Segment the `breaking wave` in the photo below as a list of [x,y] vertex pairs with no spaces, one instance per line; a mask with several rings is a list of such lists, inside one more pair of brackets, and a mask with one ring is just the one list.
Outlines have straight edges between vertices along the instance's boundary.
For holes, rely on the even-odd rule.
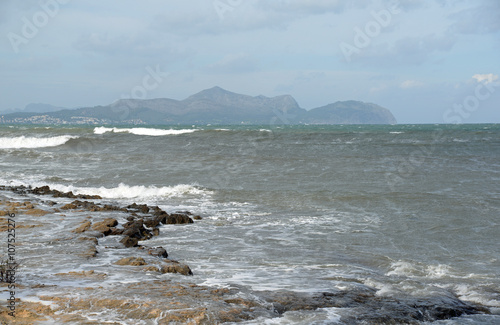
[[75,136],[63,135],[65,136],[59,136],[43,138],[31,137],[19,136],[21,137],[4,137],[0,138],[0,149],[12,149],[33,148],[56,147],[64,144],[70,140],[79,137]]
[[121,183],[116,187],[111,188],[101,187],[78,187],[59,185],[53,185],[49,184],[50,187],[57,190],[66,192],[71,191],[76,194],[98,195],[106,199],[145,199],[163,197],[161,198],[181,197],[187,195],[204,196],[212,194],[210,190],[205,190],[193,185],[181,184],[173,186],[166,186],[162,187],[137,185],[138,186],[132,186]]
[[96,127],[94,130],[94,134],[103,134],[108,132],[121,133],[128,133],[137,135],[154,136],[178,135],[188,133],[192,133],[198,130],[192,129],[183,129],[177,130],[171,129],[167,130],[163,129],[145,128],[116,128]]

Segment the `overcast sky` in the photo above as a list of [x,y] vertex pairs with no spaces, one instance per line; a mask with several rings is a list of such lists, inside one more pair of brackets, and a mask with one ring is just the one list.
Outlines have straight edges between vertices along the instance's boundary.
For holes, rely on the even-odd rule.
[[400,123],[455,123],[500,122],[500,0],[404,0],[396,1],[344,0],[193,0],[178,1],[158,0],[0,0],[0,81],[1,93],[0,110],[22,108],[30,103],[45,103],[65,107],[95,106],[108,104],[120,98],[172,98],[181,100],[194,93],[217,85],[230,91],[256,96],[293,95],[302,108],[310,109],[340,100],[358,100],[376,103],[391,110]]

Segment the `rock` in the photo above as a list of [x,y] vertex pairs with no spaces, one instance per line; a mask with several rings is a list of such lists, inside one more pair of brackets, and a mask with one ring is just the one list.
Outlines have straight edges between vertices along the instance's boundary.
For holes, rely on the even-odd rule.
[[82,233],[88,230],[91,226],[91,222],[89,221],[84,221],[79,227],[72,231],[75,233]]
[[138,239],[129,237],[130,236],[126,236],[119,242],[125,245],[124,246],[128,248],[130,247],[134,247],[138,245]]
[[154,266],[148,266],[144,268],[143,271],[148,272],[160,272],[160,269],[158,267]]
[[127,223],[123,225],[124,229],[123,235],[127,236],[141,240],[146,239],[150,239],[152,236],[151,232],[144,227],[143,221],[144,220],[140,219],[135,221],[127,222]]
[[166,224],[185,224],[194,223],[194,221],[186,214],[179,213],[175,213],[170,215],[169,215],[166,220]]
[[116,219],[112,218],[106,218],[105,220],[98,222],[94,223],[94,226],[97,226],[104,225],[108,227],[114,227],[118,225],[118,223]]
[[190,275],[194,275],[189,267],[189,266],[183,264],[177,263],[173,263],[168,265],[163,265],[160,270],[161,273],[178,273],[186,276]]
[[36,188],[32,190],[32,193],[40,195],[45,195],[52,194],[52,192],[49,186],[44,186],[40,187],[36,187]]
[[169,257],[167,252],[164,248],[160,246],[160,247],[149,248],[147,251],[149,255],[165,258]]
[[196,220],[202,220],[203,218],[201,216],[197,215],[198,216],[194,216],[193,219]]
[[68,203],[70,204],[67,204],[61,207],[62,210],[73,210],[78,208],[78,206],[72,203]]
[[116,265],[123,265],[138,266],[147,265],[147,264],[143,258],[137,257],[126,257],[128,258],[123,258],[114,263]]
[[86,241],[91,241],[94,245],[98,245],[98,241],[97,238],[93,237],[80,237],[79,240]]
[[144,219],[144,225],[149,228],[153,228],[158,226],[161,222],[161,219],[157,217],[153,217],[155,218],[148,218]]
[[122,235],[124,231],[124,229],[120,229],[115,227],[111,227],[113,228],[109,228],[111,229],[111,233],[109,234],[110,236],[113,235]]
[[112,231],[111,227],[115,227],[118,223],[116,219],[110,218],[108,218],[104,220],[99,222],[94,223],[91,228],[92,230],[97,231],[103,234],[106,236],[111,235]]
[[50,212],[44,210],[38,209],[31,209],[24,212],[24,213],[29,215],[36,216],[43,216],[50,213]]

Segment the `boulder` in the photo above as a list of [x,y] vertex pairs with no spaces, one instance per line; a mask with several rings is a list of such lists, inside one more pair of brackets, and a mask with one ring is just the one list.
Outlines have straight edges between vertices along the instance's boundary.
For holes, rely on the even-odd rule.
[[89,229],[91,226],[91,222],[87,220],[88,221],[83,222],[79,227],[72,231],[75,233],[82,233]]
[[166,273],[178,273],[186,276],[194,274],[192,272],[188,265],[177,263],[173,263],[171,264],[164,265],[160,268],[160,272],[165,274]]
[[149,255],[165,258],[169,257],[167,252],[164,248],[160,246],[160,247],[149,248],[147,251]]
[[175,214],[170,214],[166,219],[166,224],[185,224],[194,223],[194,222],[187,214],[181,213],[173,213]]
[[147,264],[143,258],[137,257],[126,257],[128,258],[123,258],[114,263],[116,265],[123,265],[138,266],[147,265]]
[[138,239],[129,237],[130,236],[126,236],[119,242],[122,243],[125,247],[129,248],[130,247],[134,247],[138,245]]

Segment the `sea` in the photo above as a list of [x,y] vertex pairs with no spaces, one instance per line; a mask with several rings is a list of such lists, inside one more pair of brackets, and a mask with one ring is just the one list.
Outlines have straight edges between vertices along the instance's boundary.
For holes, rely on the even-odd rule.
[[[430,125],[275,125],[248,125],[228,126],[202,125],[176,126],[90,126],[0,125],[0,186],[48,186],[61,191],[102,196],[103,200],[122,205],[134,203],[156,205],[167,211],[191,211],[204,219],[191,225],[179,227],[167,225],[147,244],[166,247],[171,257],[189,265],[195,275],[178,280],[210,287],[237,287],[252,290],[282,290],[313,293],[358,284],[374,288],[381,297],[404,295],[423,297],[441,294],[457,296],[460,300],[486,306],[492,314],[467,315],[434,323],[439,324],[500,324],[500,124]],[[296,317],[298,312],[275,319],[257,318],[247,324],[335,324],[339,322],[338,309],[305,311],[303,317]],[[54,256],[45,261],[41,259],[22,274],[29,285],[29,276],[50,283],[50,274],[63,271],[67,262]],[[20,252],[27,262],[45,256],[37,249]],[[0,193],[15,199],[16,193]],[[31,239],[23,237],[26,246]]]

